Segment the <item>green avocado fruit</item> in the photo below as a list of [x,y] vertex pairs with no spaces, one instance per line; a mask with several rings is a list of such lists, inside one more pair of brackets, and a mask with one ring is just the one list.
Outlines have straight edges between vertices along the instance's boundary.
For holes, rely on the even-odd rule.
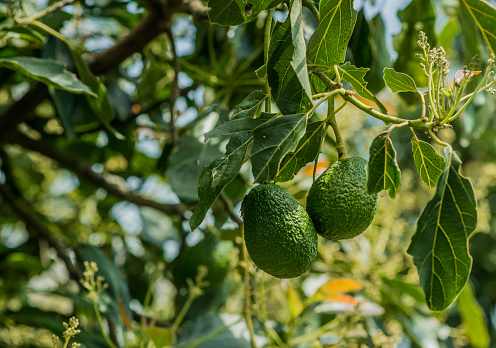
[[177,282],[182,285],[186,285],[186,279],[190,277],[194,282],[198,271],[198,266],[203,265],[209,270],[204,280],[209,283],[203,290],[207,291],[212,290],[220,286],[229,273],[231,261],[231,256],[234,248],[232,241],[224,241],[218,240],[213,234],[207,234],[205,238],[192,247],[186,247],[180,259],[178,259],[173,273]]
[[303,207],[283,188],[274,184],[267,184],[254,187],[244,199],[241,210],[244,223],[244,237],[249,254],[255,264],[265,272],[277,278],[293,278],[299,276],[308,270],[315,259],[317,254],[318,238],[315,228],[309,216]]
[[378,194],[370,195],[367,189],[367,176],[365,168],[367,161],[359,157],[352,157],[341,161],[335,162],[315,180],[308,194],[306,209],[314,224],[318,233],[326,239],[337,240],[353,238],[365,231],[372,221],[377,210]]

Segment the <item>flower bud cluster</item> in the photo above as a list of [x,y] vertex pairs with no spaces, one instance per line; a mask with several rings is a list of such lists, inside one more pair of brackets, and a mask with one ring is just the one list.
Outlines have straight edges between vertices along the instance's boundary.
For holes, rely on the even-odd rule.
[[97,300],[101,293],[108,287],[108,283],[105,283],[105,278],[100,275],[95,278],[95,275],[98,271],[98,267],[96,263],[92,261],[93,262],[84,261],[85,270],[83,273],[84,279],[81,279],[81,282],[84,288],[85,288],[89,291],[89,295],[92,300]]

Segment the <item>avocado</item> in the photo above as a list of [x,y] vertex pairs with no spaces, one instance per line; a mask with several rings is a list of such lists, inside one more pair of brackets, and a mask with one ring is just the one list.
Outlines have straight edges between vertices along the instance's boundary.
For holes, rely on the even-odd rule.
[[367,176],[365,168],[367,161],[359,157],[352,157],[341,161],[335,162],[315,180],[308,194],[306,208],[308,213],[315,225],[317,232],[326,239],[337,240],[353,238],[365,231],[372,221],[377,210],[378,194],[370,195],[367,190]]
[[255,264],[265,272],[277,278],[294,278],[307,271],[317,256],[318,237],[314,225],[304,208],[283,188],[274,184],[266,184],[254,187],[244,199],[241,210],[244,223],[244,237],[249,254]]

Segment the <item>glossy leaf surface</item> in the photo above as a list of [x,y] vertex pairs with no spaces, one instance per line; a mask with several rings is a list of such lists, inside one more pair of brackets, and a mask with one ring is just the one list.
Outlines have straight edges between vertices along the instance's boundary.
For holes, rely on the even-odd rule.
[[369,194],[373,194],[378,193],[383,190],[387,190],[390,197],[394,199],[399,188],[401,179],[401,173],[396,158],[396,151],[393,146],[392,142],[387,133],[383,132],[374,139],[369,150],[369,162],[367,166],[368,176],[368,181],[367,185]]
[[461,161],[451,149],[447,148],[445,152],[447,166],[439,179],[435,195],[423,211],[417,223],[417,228],[407,252],[412,255],[420,276],[420,284],[423,289],[429,308],[436,311],[444,311],[459,295],[466,283],[470,273],[472,261],[468,248],[468,239],[476,227],[477,222],[476,201],[470,180],[462,176],[460,172]]

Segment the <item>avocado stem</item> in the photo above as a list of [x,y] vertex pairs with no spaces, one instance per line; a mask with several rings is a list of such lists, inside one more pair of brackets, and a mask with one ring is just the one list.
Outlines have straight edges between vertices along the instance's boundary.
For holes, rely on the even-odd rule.
[[326,120],[327,124],[331,126],[334,132],[336,140],[336,149],[338,153],[338,157],[341,162],[351,157],[347,154],[347,149],[342,136],[339,129],[335,116],[336,114],[334,104],[334,96],[331,96],[328,100],[328,112]]

